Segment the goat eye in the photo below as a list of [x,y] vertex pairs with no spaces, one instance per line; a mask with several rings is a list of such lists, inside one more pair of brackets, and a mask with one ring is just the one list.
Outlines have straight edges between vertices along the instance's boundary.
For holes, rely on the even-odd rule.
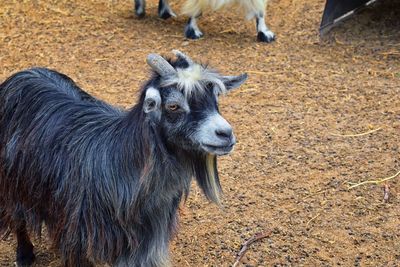
[[169,104],[171,105],[167,105],[167,109],[171,111],[177,111],[179,109],[179,105],[175,104]]

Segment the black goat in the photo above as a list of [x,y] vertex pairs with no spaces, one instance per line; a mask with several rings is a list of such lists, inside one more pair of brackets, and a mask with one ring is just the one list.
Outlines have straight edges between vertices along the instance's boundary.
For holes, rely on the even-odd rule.
[[147,61],[154,71],[152,77],[142,89],[138,103],[127,111],[116,108],[87,94],[65,75],[43,68],[36,68],[16,73],[0,85],[0,234],[10,229],[17,235],[17,266],[30,266],[35,258],[28,232],[40,233],[42,224],[46,225],[50,238],[61,253],[63,265],[69,267],[84,267],[104,263],[119,267],[150,266],[169,266],[168,244],[177,226],[177,209],[181,200],[187,197],[192,177],[195,177],[207,198],[215,202],[219,201],[220,186],[217,171],[216,156],[230,153],[235,142],[231,126],[219,113],[217,100],[219,94],[238,86],[246,80],[247,75],[233,76],[222,76],[202,65],[197,64],[181,52],[175,51],[177,60],[167,60],[158,55],[150,54]]

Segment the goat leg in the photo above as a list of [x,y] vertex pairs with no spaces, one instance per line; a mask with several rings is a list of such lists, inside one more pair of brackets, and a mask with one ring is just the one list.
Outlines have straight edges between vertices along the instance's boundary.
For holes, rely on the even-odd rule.
[[16,257],[17,267],[24,267],[31,266],[35,260],[35,256],[33,252],[34,247],[30,240],[28,233],[27,234],[26,223],[24,222],[17,228],[16,232],[17,240],[17,244]]
[[159,17],[165,20],[171,17],[176,17],[176,15],[172,10],[169,5],[169,4],[168,0],[159,0],[158,13]]
[[137,17],[142,18],[145,16],[145,8],[146,4],[145,0],[135,0],[135,12],[137,16]]
[[191,16],[193,17],[190,17],[185,27],[185,34],[186,38],[191,39],[198,39],[202,37],[203,35],[203,34],[197,25],[196,16]]
[[257,37],[257,40],[261,42],[265,42],[269,43],[275,40],[275,34],[271,31],[270,31],[265,22],[264,13],[256,14]]

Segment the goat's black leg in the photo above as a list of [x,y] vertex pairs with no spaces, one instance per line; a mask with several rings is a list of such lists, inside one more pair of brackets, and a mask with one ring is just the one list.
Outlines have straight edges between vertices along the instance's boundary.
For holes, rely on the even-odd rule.
[[143,18],[145,15],[145,8],[146,4],[145,0],[135,0],[135,12],[136,14],[139,18]]
[[266,25],[265,23],[264,14],[258,14],[256,17],[257,35],[257,40],[261,42],[265,42],[269,43],[275,40],[275,34],[271,31],[269,29]]
[[197,26],[196,17],[190,17],[185,27],[185,34],[186,38],[193,39],[198,39],[202,37],[203,35],[203,34]]
[[163,19],[167,19],[171,17],[176,17],[176,15],[172,10],[169,5],[169,4],[168,0],[159,0],[158,13],[159,17]]
[[35,256],[33,252],[34,247],[30,240],[29,236],[27,231],[25,222],[18,227],[16,231],[17,239],[17,244],[16,259],[17,265],[18,267],[22,267],[31,266],[35,260]]

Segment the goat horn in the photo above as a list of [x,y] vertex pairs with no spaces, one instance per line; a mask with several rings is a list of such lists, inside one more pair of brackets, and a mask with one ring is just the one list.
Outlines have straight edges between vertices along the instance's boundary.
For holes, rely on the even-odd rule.
[[171,75],[176,73],[176,71],[169,62],[159,55],[157,54],[149,54],[147,57],[147,62],[150,67],[160,75],[162,76],[166,76]]
[[176,56],[185,60],[188,62],[189,66],[192,65],[194,65],[195,64],[193,60],[185,54],[182,52],[178,50],[172,50],[172,51]]

